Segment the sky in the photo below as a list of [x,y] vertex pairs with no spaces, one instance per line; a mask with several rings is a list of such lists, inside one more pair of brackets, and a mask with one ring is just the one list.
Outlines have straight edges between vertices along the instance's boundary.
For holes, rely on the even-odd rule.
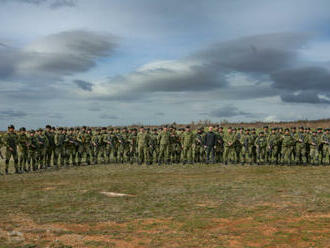
[[202,120],[239,122],[308,120],[330,118],[330,106],[330,0],[279,0],[275,1],[257,0],[108,0],[0,0],[0,129],[5,130],[9,124],[31,128],[39,128],[48,124],[56,126],[97,126],[141,124],[186,123]]

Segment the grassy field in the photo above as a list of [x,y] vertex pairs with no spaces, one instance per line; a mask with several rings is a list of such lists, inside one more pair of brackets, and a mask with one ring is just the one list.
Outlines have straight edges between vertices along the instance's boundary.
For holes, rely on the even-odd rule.
[[[156,166],[110,165],[93,166],[19,175],[0,176],[0,247],[152,247],[330,247],[330,167],[312,167],[234,166],[202,165],[186,166],[180,165],[161,167]],[[129,195],[117,197],[105,192],[123,193]]]

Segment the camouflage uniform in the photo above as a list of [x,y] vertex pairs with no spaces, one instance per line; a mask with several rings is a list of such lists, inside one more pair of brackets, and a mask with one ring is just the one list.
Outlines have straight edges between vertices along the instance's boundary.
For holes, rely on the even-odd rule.
[[320,143],[320,138],[317,134],[315,130],[312,135],[309,137],[308,142],[310,145],[310,163],[313,165],[318,165],[320,161],[319,158],[319,146],[321,142]]
[[159,149],[158,162],[159,164],[163,162],[163,163],[165,162],[169,164],[170,162],[170,156],[169,158],[170,152],[170,134],[165,128],[158,136],[158,143],[160,148]]
[[235,162],[236,160],[236,152],[235,148],[236,138],[236,134],[232,132],[229,131],[224,137],[223,139],[224,141],[224,162],[225,164]]
[[170,142],[171,146],[170,144],[171,150],[170,148],[171,154],[171,162],[174,163],[180,163],[183,155],[182,141],[183,137],[181,132],[180,130],[177,134],[176,130],[173,130],[171,134]]
[[151,163],[150,152],[149,147],[150,149],[150,144],[151,140],[150,135],[143,129],[145,128],[140,128],[140,131],[137,136],[137,146],[138,158],[138,162],[139,164],[146,163],[148,164]]
[[306,149],[307,138],[304,132],[303,133],[303,128],[300,128],[299,132],[298,132],[294,135],[295,143],[296,141],[295,150],[295,160],[296,164],[301,164],[302,162],[305,166],[307,164]]
[[118,159],[120,163],[124,163],[128,161],[129,146],[128,139],[128,135],[126,129],[124,128],[121,134],[118,135]]
[[200,163],[205,162],[205,152],[203,142],[204,138],[203,135],[202,130],[199,130],[199,131],[195,136],[193,147],[193,152],[194,162]]
[[92,138],[91,140],[93,151],[92,149],[93,158],[93,162],[94,164],[98,164],[99,160],[100,143],[102,142],[102,137],[100,133],[100,129],[96,129],[96,132],[92,134]]
[[[51,165],[52,156],[54,160],[55,154],[55,141],[54,139],[55,135],[54,131],[50,126],[46,126],[46,130],[44,133],[44,134],[47,138],[48,139],[48,143],[45,158],[45,162],[47,167],[50,167]],[[53,163],[55,162],[53,161]]]
[[187,127],[186,130],[187,131],[183,133],[182,138],[183,157],[183,163],[193,163],[193,151],[192,147],[194,142],[194,135],[192,131],[190,131],[190,127]]
[[157,129],[154,129],[153,133],[150,136],[150,155],[151,163],[157,163],[158,161],[159,150],[158,139],[158,134]]
[[289,130],[286,130],[286,132],[282,137],[282,150],[281,148],[282,154],[282,161],[281,159],[282,164],[291,164],[292,160],[293,146],[294,148],[295,142],[293,138],[289,133]]
[[24,171],[27,172],[27,168],[26,166],[29,158],[28,157],[28,137],[25,131],[25,128],[22,128],[20,134],[18,135],[18,139],[19,157],[19,171],[22,172]]
[[92,153],[92,148],[91,141],[92,139],[91,134],[91,130],[86,131],[84,127],[83,129],[77,136],[77,140],[79,144],[78,147],[78,166],[80,166],[83,158],[85,154],[87,166],[88,165],[90,165],[93,154]]
[[260,132],[258,137],[256,138],[255,143],[257,155],[257,163],[258,165],[262,165],[262,164],[266,163],[267,145],[267,138],[264,134],[264,132]]
[[253,137],[249,132],[250,130],[248,129],[245,134],[241,136],[241,140],[240,141],[242,148],[240,155],[241,156],[240,160],[242,164],[246,164],[247,163],[251,164],[252,162],[252,153],[254,144],[254,140],[255,141]]
[[14,128],[13,126],[9,126],[9,130],[3,137],[3,143],[6,149],[5,152],[5,171],[8,175],[9,163],[12,156],[14,160],[15,172],[15,173],[19,173],[18,162],[18,158],[17,147],[18,139],[17,135],[14,130]]
[[39,146],[38,140],[37,139],[35,135],[35,131],[31,129],[29,138],[28,143],[29,141],[29,152],[28,171],[30,171],[32,165],[32,170],[35,171],[38,169],[37,166],[37,154]]
[[322,161],[323,165],[329,165],[330,163],[330,138],[329,129],[326,129],[324,134],[323,134],[321,138],[321,142],[323,143],[323,156]]
[[47,149],[49,145],[47,137],[42,133],[44,131],[41,129],[39,129],[37,133],[36,138],[38,143],[37,158],[37,165],[38,165],[40,169],[45,169],[47,168],[45,163],[46,161],[46,155]]
[[55,148],[54,159],[54,167],[59,169],[58,162],[60,166],[64,166],[65,156],[64,142],[65,140],[66,132],[63,128],[59,128],[54,137]]
[[70,158],[71,160],[71,164],[74,166],[76,166],[76,148],[78,145],[78,141],[76,140],[76,136],[72,127],[65,137],[64,143],[65,153],[65,165],[68,166],[70,165]]
[[217,135],[217,141],[215,151],[215,162],[218,163],[222,163],[223,161],[224,144],[223,137],[223,132],[220,131],[216,133]]
[[132,165],[136,160],[137,154],[137,134],[135,129],[133,129],[130,134],[128,138],[129,147],[128,158],[128,163],[129,161]]
[[109,128],[111,129],[107,129],[109,130],[104,134],[103,141],[105,144],[105,159],[107,163],[111,163],[111,159],[112,145],[112,139],[113,129]]
[[274,132],[277,130],[273,129],[271,133],[268,137],[267,140],[267,144],[268,162],[271,164],[278,164],[279,144],[279,136]]

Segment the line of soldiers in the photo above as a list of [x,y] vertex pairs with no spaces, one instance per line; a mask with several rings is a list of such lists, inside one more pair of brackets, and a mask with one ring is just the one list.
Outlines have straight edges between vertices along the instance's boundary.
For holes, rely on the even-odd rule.
[[276,128],[269,129],[267,125],[263,129],[223,128],[218,126],[191,130],[190,126],[178,129],[172,126],[165,126],[155,129],[143,128],[98,128],[94,130],[85,126],[81,128],[57,128],[47,125],[44,129],[28,130],[21,128],[16,132],[14,126],[10,125],[7,132],[0,137],[0,148],[5,146],[5,155],[0,154],[5,161],[5,173],[8,174],[9,162],[13,157],[15,168],[15,173],[21,173],[45,169],[52,167],[56,169],[61,167],[86,165],[102,163],[113,163],[164,164],[187,163],[191,164],[196,163],[251,164],[274,164],[291,165],[296,164],[329,165],[330,148],[329,141],[329,129],[318,128],[317,130],[301,127],[297,129],[294,127],[290,129]]

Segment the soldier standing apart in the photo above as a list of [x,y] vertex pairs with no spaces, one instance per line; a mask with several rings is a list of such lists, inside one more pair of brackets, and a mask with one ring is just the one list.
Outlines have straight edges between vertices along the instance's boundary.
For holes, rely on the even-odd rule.
[[4,146],[6,147],[5,156],[5,173],[8,174],[9,164],[11,157],[14,159],[15,173],[19,174],[18,161],[18,157],[17,148],[18,138],[16,133],[15,132],[15,127],[12,125],[11,124],[8,128],[8,132],[4,135],[3,140]]

